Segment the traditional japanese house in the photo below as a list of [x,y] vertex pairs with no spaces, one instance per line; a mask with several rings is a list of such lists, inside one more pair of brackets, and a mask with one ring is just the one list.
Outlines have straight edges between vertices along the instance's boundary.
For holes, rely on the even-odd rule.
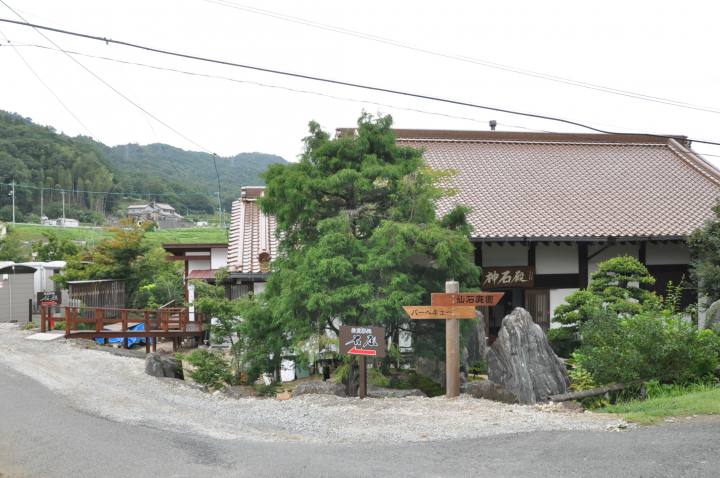
[[[654,289],[662,294],[671,280],[675,285],[688,276],[690,257],[685,240],[691,232],[713,216],[712,208],[720,195],[720,173],[695,152],[685,137],[630,135],[411,130],[395,130],[398,144],[421,149],[428,165],[437,170],[452,170],[457,174],[445,185],[458,193],[441,201],[438,213],[442,215],[459,203],[472,208],[468,218],[473,230],[471,238],[475,245],[475,262],[484,268],[482,289],[506,291],[504,298],[498,307],[486,311],[491,335],[499,330],[501,318],[515,306],[524,306],[542,327],[550,328],[553,310],[573,291],[585,287],[599,263],[615,256],[630,255],[644,263],[657,280]],[[684,298],[685,304],[695,300],[688,291]],[[343,129],[338,134],[353,134],[355,130]]]
[[264,194],[265,188],[261,186],[250,186],[241,188],[241,197],[233,203],[227,262],[231,285],[232,297],[238,297],[263,292],[270,269],[270,263],[277,257],[278,249],[278,240],[276,236],[276,221],[274,217],[266,215],[261,211],[257,201]]
[[186,300],[190,299],[191,293],[189,285],[189,280],[201,280],[214,283],[217,271],[227,266],[227,257],[228,245],[225,243],[187,243],[185,244],[163,244],[163,247],[168,254],[167,260],[175,260],[184,262],[183,276],[185,287],[185,296]]

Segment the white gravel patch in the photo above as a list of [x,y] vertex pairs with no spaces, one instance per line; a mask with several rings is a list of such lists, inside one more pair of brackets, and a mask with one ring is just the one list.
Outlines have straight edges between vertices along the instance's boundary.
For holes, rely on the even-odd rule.
[[455,439],[546,430],[610,430],[626,426],[623,421],[608,415],[568,411],[558,406],[541,405],[537,406],[509,405],[464,396],[449,400],[445,398],[360,399],[318,395],[306,395],[286,401],[252,398],[232,399],[220,394],[212,395],[193,388],[180,381],[156,379],[145,374],[143,360],[118,356],[105,352],[80,348],[66,341],[36,342],[24,340],[24,336],[32,333],[5,326],[0,328],[0,363],[34,379],[66,398],[73,408],[110,420],[225,439],[246,439],[268,441],[346,442],[367,441],[406,442]]

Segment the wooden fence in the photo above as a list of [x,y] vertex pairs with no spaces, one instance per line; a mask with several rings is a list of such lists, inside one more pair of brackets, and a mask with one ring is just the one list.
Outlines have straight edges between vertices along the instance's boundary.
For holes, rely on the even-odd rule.
[[[42,306],[40,328],[41,332],[54,329],[56,321],[64,321],[65,338],[72,338],[99,339],[122,338],[124,347],[129,349],[129,338],[144,338],[146,351],[156,350],[158,339],[173,339],[173,350],[177,349],[184,338],[195,338],[197,344],[203,339],[205,319],[201,314],[195,313],[196,321],[189,321],[189,308],[163,308],[155,310],[85,307],[54,307]],[[79,324],[94,324],[95,330],[78,330]],[[130,330],[130,327],[140,323],[144,324],[144,330]],[[105,328],[114,324],[120,324],[119,328],[114,326],[115,331]]]

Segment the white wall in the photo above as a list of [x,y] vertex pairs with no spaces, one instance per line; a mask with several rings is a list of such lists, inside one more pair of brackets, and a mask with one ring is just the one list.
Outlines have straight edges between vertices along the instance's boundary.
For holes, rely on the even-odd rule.
[[482,256],[483,262],[482,266],[487,267],[516,266],[527,266],[527,247],[524,245],[501,245],[493,244],[492,246],[482,243]]
[[552,244],[547,245],[541,244],[537,244],[535,253],[536,259],[536,274],[575,274],[579,273],[578,258],[578,250],[576,244],[567,245],[563,244],[558,245]]
[[188,274],[194,270],[206,270],[210,269],[210,260],[204,259],[205,260],[199,259],[201,260],[188,260]]
[[[626,245],[613,245],[608,247],[594,257],[589,260],[588,267],[588,281],[591,278],[593,273],[597,271],[598,267],[598,264],[614,257],[623,256],[627,255],[637,259],[639,255],[639,245],[635,244],[628,244]],[[592,245],[588,247],[588,256],[590,257],[599,250],[603,249],[604,245]]]
[[259,294],[263,292],[265,290],[266,284],[265,282],[254,282],[253,285],[253,293],[255,294]]
[[226,246],[222,248],[211,248],[211,269],[218,269],[227,267],[227,256],[228,250]]
[[551,328],[559,327],[560,325],[553,322],[552,320],[554,313],[555,308],[565,302],[565,297],[580,289],[574,288],[568,288],[564,289],[552,289],[549,291],[550,301],[550,306]]
[[646,247],[646,265],[653,265],[690,264],[690,253],[686,244],[654,244],[648,243]]

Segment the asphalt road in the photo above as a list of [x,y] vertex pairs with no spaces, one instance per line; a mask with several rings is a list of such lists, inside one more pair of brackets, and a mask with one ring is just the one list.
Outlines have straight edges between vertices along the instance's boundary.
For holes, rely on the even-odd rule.
[[0,365],[0,477],[198,477],[364,476],[412,476],[575,477],[720,477],[720,420],[704,418],[622,432],[539,432],[498,436],[469,440],[416,443],[346,445],[328,445],[221,440],[108,421],[75,409],[71,403],[34,381]]

